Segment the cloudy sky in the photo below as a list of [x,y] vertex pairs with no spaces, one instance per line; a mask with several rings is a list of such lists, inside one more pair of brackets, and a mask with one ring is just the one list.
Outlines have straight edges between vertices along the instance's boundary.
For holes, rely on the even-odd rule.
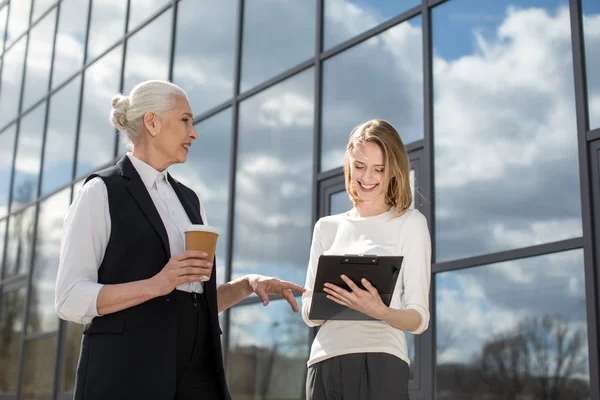
[[[437,262],[581,236],[581,221],[571,45],[568,0],[506,0],[493,2],[451,0],[433,10],[436,237]],[[207,209],[209,221],[223,232],[217,254],[222,266],[232,261],[234,276],[258,270],[303,283],[311,234],[312,159],[315,92],[313,69],[309,69],[241,103],[236,183],[234,260],[225,260],[232,126],[231,109],[202,122],[188,164],[173,169],[174,175],[197,191]],[[407,144],[423,137],[422,22],[417,16],[323,63],[322,170],[340,166],[348,134],[353,127],[369,118],[385,118],[394,124]],[[575,309],[584,298],[581,254],[574,252],[444,274],[438,277],[438,312],[442,332],[455,333],[451,321],[459,312],[469,320],[456,329],[459,343],[445,352],[443,360],[468,361],[490,334],[510,328],[527,315],[543,315],[554,307],[561,315],[582,325],[586,316]],[[142,79],[166,79],[170,49],[172,13],[171,9],[129,39],[127,59],[123,60],[120,46],[98,60],[85,74],[78,177],[113,159],[115,132],[108,122],[111,98],[119,89],[121,64],[125,63],[125,91]],[[236,0],[218,2],[182,0],[177,17],[174,81],[187,89],[196,115],[229,99],[233,91]],[[315,1],[246,0],[244,47],[242,54],[242,90],[248,89],[312,57],[315,49]],[[76,79],[51,98],[45,173],[42,178],[43,193],[49,193],[70,180],[80,78]],[[415,5],[415,0],[391,1],[326,0],[325,4],[325,49],[332,47]],[[85,2],[81,0],[64,0],[59,21],[53,87],[77,71],[83,60]],[[55,27],[52,12],[33,30],[26,74],[25,105],[38,101],[47,86],[50,65],[48,33]],[[89,61],[106,51],[125,29],[125,10],[120,0],[96,0],[93,7]],[[17,155],[17,182],[37,182],[44,104],[24,117]],[[25,42],[22,38],[4,57],[0,99],[0,126],[15,118],[23,69]],[[590,0],[583,0],[588,71],[600,70],[600,42],[600,10]],[[0,185],[7,187],[14,130],[11,126],[0,133]],[[600,75],[588,74],[591,126],[600,127]],[[7,29],[10,43],[25,29],[28,2],[17,2]],[[161,0],[148,1],[132,1],[132,29],[166,2]],[[0,189],[0,216],[6,212],[8,196]],[[60,221],[65,209],[56,206],[56,218],[48,216],[48,221]],[[463,337],[470,337],[468,350],[461,351]],[[551,298],[563,299],[563,304],[555,304]]]

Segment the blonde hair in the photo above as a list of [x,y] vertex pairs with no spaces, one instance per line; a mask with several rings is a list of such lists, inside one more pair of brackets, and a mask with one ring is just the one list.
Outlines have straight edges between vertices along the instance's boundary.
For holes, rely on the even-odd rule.
[[384,186],[386,193],[385,202],[396,210],[397,215],[402,215],[412,204],[412,193],[410,185],[410,160],[405,147],[397,131],[387,121],[379,119],[373,119],[355,127],[351,132],[344,159],[345,186],[351,200],[356,208],[360,200],[352,181],[350,165],[350,155],[358,144],[367,143],[376,143],[381,149],[384,156]]
[[162,118],[173,107],[177,97],[187,98],[187,94],[181,88],[176,85],[166,81],[154,80],[142,82],[135,86],[127,96],[119,94],[115,95],[112,99],[112,107],[109,119],[112,124],[120,131],[124,133],[124,139],[130,148],[135,144],[142,131],[144,115],[148,112],[152,112]]

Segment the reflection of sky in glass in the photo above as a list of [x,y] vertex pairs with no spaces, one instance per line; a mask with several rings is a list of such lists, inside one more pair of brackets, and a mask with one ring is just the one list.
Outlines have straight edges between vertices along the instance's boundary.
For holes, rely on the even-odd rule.
[[398,25],[367,41],[325,62],[323,68],[323,102],[321,170],[325,171],[343,165],[343,157],[351,130],[356,126],[370,119],[377,118],[385,119],[395,127],[406,144],[423,138],[423,93],[422,60],[422,37],[420,16]]
[[590,129],[600,128],[600,71],[600,41],[600,2],[596,0],[582,0],[584,39],[586,63],[589,116],[589,121]]
[[217,284],[225,283],[225,272],[229,263],[226,257],[228,230],[228,212],[230,191],[229,182],[232,140],[232,120],[231,109],[227,109],[195,126],[199,137],[192,145],[186,163],[175,165],[169,168],[169,172],[178,180],[195,191],[200,199],[205,211],[208,224],[217,228],[219,232],[216,254],[217,264]]
[[[233,398],[262,396],[271,399],[299,399],[302,393],[303,379],[305,372],[309,346],[309,330],[304,324],[299,314],[292,312],[288,302],[279,299],[264,307],[261,303],[233,308],[231,314],[230,348],[228,356],[227,381]],[[252,384],[259,381],[258,385]]]
[[[139,24],[157,12],[162,7],[172,2],[169,0],[130,0],[130,9],[128,29],[130,31],[141,25]],[[165,27],[170,26],[171,21],[169,21],[163,25],[163,32]],[[158,36],[155,38],[159,38]],[[172,15],[171,13],[168,14]]]
[[23,67],[25,55],[26,37],[24,37],[9,50],[4,55],[2,69],[2,79],[0,89],[0,129],[17,116],[20,96],[23,73]]
[[37,196],[39,173],[40,175],[41,154],[43,137],[44,121],[46,109],[46,103],[44,102],[26,115],[21,121],[19,134],[18,138],[13,188],[12,211],[20,206],[34,200]]
[[12,173],[13,153],[16,130],[16,126],[13,125],[0,133],[0,218],[4,217],[8,212],[8,206],[10,187],[10,182]]
[[[524,7],[524,2],[494,2],[496,8],[502,3],[501,11],[487,10],[488,3],[465,0],[455,0],[434,8],[432,15],[434,55],[436,224],[436,248],[439,261],[522,247],[580,236],[581,224],[572,61],[568,2],[563,0],[559,8],[542,9],[507,7],[511,4]],[[465,18],[469,21],[471,38],[447,39],[466,27]],[[477,20],[489,24],[495,17],[498,21],[493,29],[486,30]],[[491,12],[494,17],[475,19]],[[458,51],[454,42],[462,44]]]
[[33,239],[35,210],[36,206],[32,205],[20,212],[11,216],[8,223],[9,227],[7,238],[5,268],[3,279],[14,276],[28,273],[30,267]]
[[24,399],[47,399],[52,398],[54,387],[54,381],[56,352],[58,339],[56,334],[51,336],[33,339],[28,340],[24,342],[23,366],[20,389],[20,396]]
[[122,48],[118,46],[89,68],[85,73],[85,79],[79,143],[79,150],[76,169],[78,177],[95,169],[111,161],[114,155],[115,137],[115,129],[108,120],[110,114],[112,97],[119,92]]
[[124,35],[125,26],[126,6],[127,2],[116,0],[94,0],[92,3],[92,10],[90,32],[87,57],[88,61],[97,57],[106,50]]
[[312,161],[313,101],[313,69],[303,72],[241,103],[236,186],[233,274],[260,273],[277,276],[283,279],[302,282],[305,276],[311,235]]
[[234,55],[238,0],[221,0],[217,3],[209,0],[181,1],[178,6],[175,58],[173,66],[173,81],[184,89],[188,95],[193,111],[198,114],[229,99],[233,93]]
[[27,53],[27,57],[25,81],[25,87],[23,97],[23,110],[27,109],[46,94],[48,90],[48,86],[52,55],[54,34],[56,22],[56,10],[53,10],[41,20],[38,24],[34,26],[30,32],[30,38]]
[[44,153],[44,162],[42,174],[42,184],[41,195],[47,194],[71,181],[72,174],[75,142],[81,78],[78,76],[53,95],[49,102],[49,115]]
[[[576,354],[583,361],[576,365],[571,378],[576,377],[588,382],[587,365],[586,309],[583,263],[583,255],[580,249],[573,251],[437,274],[436,291],[438,380],[440,391],[449,390],[450,381],[468,379],[467,368],[480,367],[483,351],[489,357],[502,341],[519,334],[543,334],[543,330],[531,332],[530,318],[534,317],[540,321],[544,317],[557,318],[566,329],[568,339],[579,331],[583,337]],[[542,374],[533,359],[531,365],[533,375]],[[551,366],[556,353],[552,347],[549,351]],[[542,355],[539,349],[532,353],[531,358]],[[557,346],[554,342],[550,339],[551,346]],[[456,367],[464,364],[465,369]],[[475,394],[483,395],[484,391],[480,392]]]
[[55,4],[57,0],[33,0],[33,10],[32,21],[34,22],[38,20],[51,6]]
[[38,219],[32,282],[27,330],[28,334],[57,331],[58,327],[58,318],[54,309],[54,290],[59,259],[62,229],[64,216],[66,215],[70,200],[71,188],[68,187],[46,199],[41,204]]
[[32,0],[18,0],[16,1],[11,1],[8,22],[6,45],[6,48],[26,30],[29,25],[29,22]]
[[330,196],[330,215],[334,215],[343,213],[353,208],[353,204],[349,197],[348,193],[344,190],[331,195]]
[[244,2],[242,75],[241,90],[245,91],[314,56],[315,48],[315,42],[316,0],[250,0]]
[[54,57],[54,65],[52,81],[52,86],[55,87],[73,74],[83,66],[83,56],[87,19],[89,0],[63,0],[60,5],[60,10]]
[[326,50],[367,30],[374,27],[391,18],[409,9],[420,4],[420,0],[324,0],[324,49]]
[[4,39],[5,35],[7,18],[8,14],[8,6],[6,5],[0,8],[0,56],[3,52],[4,48]]
[[0,342],[0,363],[3,367],[3,378],[0,382],[0,394],[11,393],[16,393],[17,380],[21,347],[21,335],[26,297],[26,286],[19,289],[2,292],[2,303],[0,306],[3,311],[0,315],[0,336],[2,339]]

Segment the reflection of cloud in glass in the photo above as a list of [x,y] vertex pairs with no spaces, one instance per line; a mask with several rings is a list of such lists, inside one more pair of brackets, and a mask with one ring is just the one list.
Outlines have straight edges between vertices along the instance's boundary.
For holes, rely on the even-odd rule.
[[8,206],[10,186],[10,182],[12,173],[13,155],[14,144],[16,132],[16,126],[13,125],[0,133],[0,218],[4,217],[8,211]]
[[38,20],[50,7],[56,3],[56,0],[33,0],[33,9],[32,22],[34,22]]
[[276,300],[265,307],[260,303],[231,309],[230,347],[228,357],[227,379],[232,396],[236,398],[247,398],[297,399],[301,397],[304,381],[298,378],[305,374],[309,343],[309,333],[298,314],[292,312],[288,303],[282,300]]
[[7,32],[6,47],[13,43],[15,39],[25,32],[29,25],[29,22],[32,0],[20,0],[16,1],[11,1]]
[[87,59],[91,60],[95,58],[105,51],[119,39],[124,35],[125,25],[126,6],[127,2],[120,0],[93,0],[92,6]]
[[236,186],[234,256],[233,265],[234,275],[239,272],[264,272],[268,264],[277,267],[277,277],[298,282],[304,280],[311,235],[312,164],[313,88],[313,70],[311,69],[287,80],[241,103]]
[[212,1],[201,0],[180,2],[178,6],[177,25],[177,34],[175,44],[175,59],[173,67],[173,81],[180,86],[187,92],[193,111],[199,114],[214,106],[231,98],[233,91],[234,57],[235,43],[237,4],[237,0],[222,0],[217,3]]
[[77,120],[79,101],[79,94],[81,79],[80,75],[53,95],[49,102],[49,115],[44,153],[44,162],[42,174],[42,187],[41,194],[45,195],[67,183],[71,180],[72,173]]
[[241,90],[245,91],[314,56],[316,30],[315,26],[316,0],[252,0],[244,2],[242,75]]
[[58,28],[56,39],[54,59],[54,65],[52,81],[52,86],[55,87],[73,74],[81,68],[83,64],[83,54],[85,42],[85,36],[87,24],[87,19],[89,0],[63,0],[60,5]]
[[381,0],[375,1],[353,0],[324,0],[324,48],[326,50],[371,28],[391,18],[412,7],[420,4],[420,0]]
[[122,47],[118,46],[91,66],[85,73],[85,81],[80,131],[79,136],[79,146],[77,164],[77,176],[87,173],[111,161],[114,155],[115,137],[115,128],[110,124],[109,119],[112,98],[119,90],[122,55]]
[[193,143],[186,163],[174,165],[169,168],[170,173],[178,180],[195,191],[200,199],[205,210],[208,223],[219,230],[219,236],[216,253],[217,263],[217,284],[225,283],[225,274],[229,261],[226,257],[228,230],[228,217],[230,190],[229,183],[232,141],[232,118],[231,109],[227,109],[195,126],[199,136]]
[[[552,318],[568,328],[568,334],[573,335],[586,332],[585,293],[583,266],[583,255],[580,249],[567,252],[455,271],[441,273],[437,275],[436,289],[437,337],[437,351],[438,365],[452,365],[455,370],[457,364],[478,367],[482,356],[496,339],[512,335],[516,332],[531,328],[532,318],[540,320],[544,317]],[[587,340],[585,335],[578,351],[587,359]],[[587,361],[585,370],[577,371],[576,376],[588,381]]]
[[[130,31],[139,26],[139,24],[157,12],[162,7],[172,2],[169,0],[130,0],[130,9],[128,29]],[[163,24],[163,32],[166,30],[171,30],[169,28],[165,29],[165,27],[169,27],[171,23],[171,20]],[[159,38],[160,36],[155,37]]]
[[23,73],[23,67],[25,55],[26,37],[24,37],[5,53],[3,58],[2,73],[2,79],[0,87],[0,129],[17,116],[19,101],[21,93],[21,88]]
[[388,120],[398,131],[405,143],[410,143],[423,137],[423,105],[422,38],[420,16],[398,25],[373,38],[356,46],[324,63],[323,93],[322,160],[321,170],[325,171],[343,165],[343,157],[350,132],[356,126],[370,119],[379,118]]
[[[8,6],[6,5],[2,7],[0,7],[0,38],[3,38],[5,37],[6,27],[7,18],[8,14]],[[3,55],[2,54],[4,50],[4,40],[0,39],[0,55]]]
[[584,36],[585,52],[587,79],[587,83],[589,110],[589,119],[590,129],[600,128],[600,31],[600,2],[591,0],[582,0]]
[[26,115],[21,121],[18,139],[13,187],[12,209],[11,211],[34,200],[37,196],[39,175],[40,171],[44,121],[46,109],[46,103],[44,102]]
[[28,334],[57,331],[58,327],[58,319],[54,307],[54,291],[59,258],[63,220],[66,214],[70,200],[71,188],[69,187],[53,195],[41,203],[38,219],[37,234],[34,252],[34,259],[32,283],[32,289],[30,297],[29,315],[27,328]]
[[25,84],[23,99],[23,110],[27,109],[47,93],[53,47],[53,43],[56,20],[56,10],[53,10],[41,20],[38,24],[34,26],[30,32],[30,38],[27,53]]
[[[555,11],[508,8],[505,18],[492,36],[484,37],[477,33],[477,25],[473,26],[476,48],[450,62],[439,55],[434,56],[435,130],[435,158],[437,249],[438,260],[446,260],[581,236],[576,129],[569,13],[568,7],[561,7]],[[436,7],[432,12],[433,26],[446,26],[434,31],[433,38],[437,55],[437,37],[445,37],[453,30],[447,18],[459,0]]]

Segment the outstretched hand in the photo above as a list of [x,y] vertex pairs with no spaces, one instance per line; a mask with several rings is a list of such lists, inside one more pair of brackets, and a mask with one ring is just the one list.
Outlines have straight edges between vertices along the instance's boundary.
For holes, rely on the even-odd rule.
[[343,289],[336,285],[329,283],[325,283],[324,291],[328,294],[327,298],[339,304],[343,305],[379,320],[382,320],[388,308],[383,302],[376,288],[367,280],[363,278],[361,281],[366,290],[361,289],[350,279],[344,275],[340,276],[349,287],[350,291]]
[[285,299],[290,305],[294,312],[298,312],[299,308],[292,290],[302,294],[307,290],[300,286],[290,282],[281,280],[277,278],[260,275],[257,274],[247,275],[247,280],[251,290],[259,296],[265,306],[269,304],[269,295],[278,295]]

